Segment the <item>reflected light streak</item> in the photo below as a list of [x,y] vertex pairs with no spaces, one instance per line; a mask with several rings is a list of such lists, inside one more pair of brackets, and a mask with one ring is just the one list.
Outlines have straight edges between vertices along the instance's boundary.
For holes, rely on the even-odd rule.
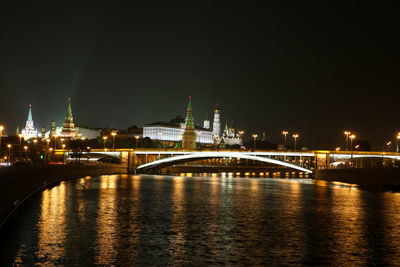
[[95,249],[96,253],[96,264],[103,265],[107,265],[111,263],[116,258],[117,252],[115,248],[116,234],[117,213],[116,200],[116,193],[117,195],[116,186],[117,176],[113,175],[104,175],[100,177],[100,189],[98,211],[97,226],[98,230],[97,245]]
[[64,251],[64,244],[66,236],[65,222],[66,218],[65,199],[66,189],[65,182],[62,181],[60,185],[43,191],[41,207],[41,217],[38,226],[39,231],[38,242],[38,258],[42,259],[46,258],[50,261],[54,261],[63,257]]

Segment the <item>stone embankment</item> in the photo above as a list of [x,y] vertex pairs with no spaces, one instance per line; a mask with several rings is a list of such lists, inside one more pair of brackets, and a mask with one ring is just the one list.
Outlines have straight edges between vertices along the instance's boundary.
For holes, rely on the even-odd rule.
[[357,184],[361,186],[387,188],[387,189],[396,188],[400,185],[400,168],[351,168],[347,169],[328,169],[316,170],[314,178],[322,180],[343,182],[344,183]]
[[97,165],[48,165],[34,166],[8,167],[0,168],[0,229],[3,225],[21,203],[35,192],[55,183],[68,179],[90,176],[95,176],[109,174],[122,174],[127,173],[127,167],[125,166],[113,164],[101,164]]

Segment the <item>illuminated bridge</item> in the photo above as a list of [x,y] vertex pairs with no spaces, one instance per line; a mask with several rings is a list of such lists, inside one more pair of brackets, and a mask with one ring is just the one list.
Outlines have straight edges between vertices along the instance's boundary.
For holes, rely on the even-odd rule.
[[[88,162],[96,160],[103,157],[116,158],[119,162],[127,164],[128,168],[134,172],[147,173],[157,173],[163,170],[172,170],[177,168],[184,169],[197,169],[201,172],[216,171],[233,170],[262,170],[290,172],[291,171],[311,174],[315,169],[359,167],[364,168],[380,166],[398,166],[400,162],[400,153],[390,152],[376,152],[324,151],[320,150],[306,151],[258,151],[236,150],[224,150],[218,151],[212,150],[194,151],[172,150],[119,149],[112,151],[108,151],[98,149],[88,152],[80,152]],[[68,151],[62,151],[66,160],[71,159],[74,152]]]

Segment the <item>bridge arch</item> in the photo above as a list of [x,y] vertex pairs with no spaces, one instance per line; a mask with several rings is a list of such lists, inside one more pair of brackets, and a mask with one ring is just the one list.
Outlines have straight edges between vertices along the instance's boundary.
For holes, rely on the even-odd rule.
[[137,168],[137,170],[142,170],[149,169],[154,167],[167,165],[171,165],[176,162],[193,160],[211,158],[235,158],[246,159],[263,162],[269,163],[286,167],[298,170],[303,172],[312,173],[312,171],[308,169],[289,163],[282,161],[244,153],[226,152],[191,152],[193,153],[188,152],[188,154],[176,156],[172,156],[167,158],[160,159],[152,162],[140,165]]

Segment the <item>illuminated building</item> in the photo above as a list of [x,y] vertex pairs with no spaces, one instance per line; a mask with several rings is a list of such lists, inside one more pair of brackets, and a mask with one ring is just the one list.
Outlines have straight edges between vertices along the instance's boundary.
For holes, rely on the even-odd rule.
[[[143,130],[143,138],[148,137],[153,140],[156,140],[170,142],[181,142],[185,129],[185,121],[182,116],[178,116],[169,122],[158,122],[150,124],[144,125]],[[196,138],[196,142],[202,144],[207,144],[209,145],[214,143],[213,136],[211,129],[204,127],[194,125],[194,130]],[[207,126],[207,118],[202,125]],[[209,126],[209,120],[208,123]]]
[[184,132],[182,138],[182,148],[185,149],[191,150],[192,149],[196,149],[196,135],[195,131],[194,122],[192,114],[191,99],[190,95],[187,109],[187,113],[185,121],[185,125]]
[[227,123],[225,124],[225,128],[220,139],[221,139],[220,142],[222,142],[226,145],[242,145],[242,139],[240,134],[239,133],[234,127],[232,122],[230,127],[228,129]]
[[[157,122],[149,124],[144,125],[143,130],[143,138],[147,137],[153,140],[157,140],[165,142],[169,142],[173,143],[182,141],[182,137],[184,133],[185,129],[185,121],[182,116],[179,116],[169,122]],[[209,145],[213,145],[217,144],[221,142],[220,129],[221,129],[220,122],[221,109],[217,106],[214,111],[214,116],[213,127],[211,130],[210,125],[211,125],[210,120],[206,117],[203,123],[203,126],[194,125],[194,131],[196,135],[196,142],[200,144]],[[236,144],[241,145],[242,141],[241,136],[232,128],[225,138],[227,145],[232,145]],[[232,136],[232,131],[234,133]]]
[[221,111],[217,104],[217,106],[214,111],[213,131],[212,134],[217,138],[221,137],[220,136],[221,131],[220,116]]
[[51,137],[51,138],[56,137],[76,139],[81,138],[90,139],[94,139],[100,137],[100,131],[98,130],[88,128],[79,126],[75,127],[75,123],[73,121],[72,111],[70,99],[69,97],[68,100],[67,113],[62,127],[56,127],[56,123],[54,120],[51,122],[51,126],[50,130],[46,134],[46,138]]
[[23,138],[27,140],[33,138],[37,138],[38,134],[37,131],[38,130],[34,128],[34,123],[32,117],[31,105],[29,105],[28,117],[27,119],[25,128],[23,129],[21,133],[23,136]]
[[63,137],[68,138],[72,138],[76,137],[75,126],[73,120],[71,105],[70,99],[68,96],[68,105],[67,112],[60,136]]

